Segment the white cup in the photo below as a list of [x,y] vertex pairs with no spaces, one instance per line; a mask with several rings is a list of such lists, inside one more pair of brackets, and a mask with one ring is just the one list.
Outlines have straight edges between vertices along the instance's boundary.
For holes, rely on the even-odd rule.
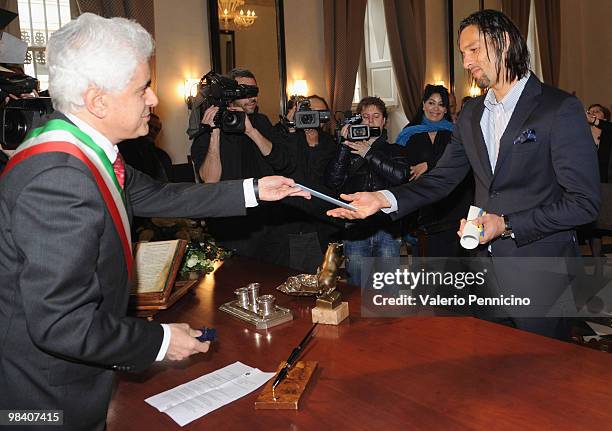
[[487,213],[482,209],[478,207],[471,205],[468,212],[467,218],[467,222],[462,233],[460,241],[461,246],[467,249],[472,249],[476,248],[479,244],[480,238],[483,234],[483,230],[482,226],[478,226],[471,222],[473,220]]
[[482,229],[477,226],[472,222],[468,221],[465,225],[460,239],[460,243],[463,248],[468,249],[472,249],[476,248],[479,244]]

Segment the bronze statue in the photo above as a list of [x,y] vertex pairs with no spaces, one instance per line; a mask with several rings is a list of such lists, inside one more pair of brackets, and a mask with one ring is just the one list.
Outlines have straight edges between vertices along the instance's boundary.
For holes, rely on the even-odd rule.
[[317,278],[318,286],[322,293],[317,299],[317,306],[324,308],[334,308],[340,304],[340,293],[335,290],[338,277],[338,271],[344,259],[342,252],[342,243],[329,243],[321,266],[317,274]]

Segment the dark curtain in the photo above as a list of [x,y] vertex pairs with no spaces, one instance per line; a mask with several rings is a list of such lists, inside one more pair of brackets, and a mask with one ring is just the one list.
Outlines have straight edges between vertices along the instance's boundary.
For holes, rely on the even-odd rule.
[[325,52],[325,71],[326,87],[329,97],[329,103],[333,112],[350,110],[354,93],[355,82],[364,40],[364,24],[366,5],[366,0],[324,0],[324,30]]
[[561,25],[560,0],[535,0],[535,5],[537,28],[537,34],[540,53],[543,78],[546,83],[556,87],[559,83],[561,40]]
[[531,0],[502,0],[502,10],[516,25],[521,33],[526,39],[527,37],[529,21],[529,17]]
[[425,37],[426,31],[425,0],[384,0],[385,17],[392,61],[397,83],[399,96],[406,116],[410,120],[414,117],[421,102],[421,98],[424,85],[426,62],[426,48]]

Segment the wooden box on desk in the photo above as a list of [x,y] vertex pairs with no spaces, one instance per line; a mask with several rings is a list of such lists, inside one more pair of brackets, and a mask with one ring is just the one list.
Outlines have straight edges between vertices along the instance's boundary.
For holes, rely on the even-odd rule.
[[[255,402],[255,409],[259,410],[263,409],[272,410],[298,410],[299,406],[299,402],[318,364],[318,361],[298,361],[290,370],[285,379],[281,381],[274,391],[272,389],[274,378],[267,382],[267,383]],[[285,361],[278,366],[277,373],[285,366]]]
[[130,308],[138,317],[151,317],[159,311],[167,309],[198,283],[199,280],[176,280],[188,242],[181,240],[171,240],[169,241],[143,242],[136,243],[134,263],[135,273],[133,286],[130,296]]

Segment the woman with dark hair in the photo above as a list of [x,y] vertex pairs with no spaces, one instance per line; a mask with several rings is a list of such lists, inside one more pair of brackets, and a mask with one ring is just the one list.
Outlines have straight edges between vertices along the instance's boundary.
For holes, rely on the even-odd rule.
[[[418,179],[421,175],[435,167],[450,142],[453,126],[450,115],[448,90],[443,86],[437,85],[427,85],[425,89],[419,109],[413,120],[399,135],[397,141],[406,145],[406,152],[410,167],[410,181]],[[421,255],[428,256],[441,256],[448,257],[459,256],[461,251],[456,233],[460,220],[466,216],[470,204],[473,197],[473,183],[472,176],[468,175],[464,181],[446,198],[434,204],[421,208],[418,213],[417,224],[425,242],[420,241]],[[405,222],[410,223],[410,219]]]
[[[585,234],[586,235],[594,258],[600,258],[602,255],[602,236],[611,235],[612,223],[612,207],[609,202],[612,202],[612,189],[608,183],[612,183],[612,123],[610,122],[611,114],[610,110],[601,104],[591,104],[587,110],[587,120],[591,127],[591,131],[597,150],[602,196],[602,203],[599,215],[598,220],[587,228]],[[603,276],[603,267],[601,259],[595,259],[595,275]]]
[[[396,139],[396,143],[400,145],[406,146],[411,137],[415,134],[426,132],[435,134],[438,131],[447,131],[452,132],[453,124],[450,112],[449,99],[449,94],[445,86],[428,84],[425,88],[421,104],[411,123],[402,130]],[[428,109],[429,115],[425,115],[425,109],[426,105]]]

